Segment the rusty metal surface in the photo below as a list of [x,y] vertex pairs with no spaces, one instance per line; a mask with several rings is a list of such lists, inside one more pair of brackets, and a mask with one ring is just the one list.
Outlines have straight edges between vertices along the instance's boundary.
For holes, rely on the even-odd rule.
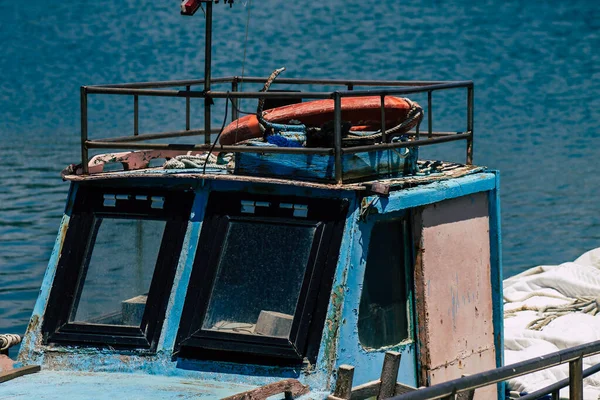
[[[172,132],[161,132],[153,136],[174,137],[190,135],[190,116],[189,103],[191,98],[202,98],[204,102],[204,131],[195,133],[204,136],[204,145],[192,144],[176,146],[193,150],[200,150],[211,144],[211,107],[215,98],[225,99],[227,105],[230,100],[247,99],[258,99],[262,101],[269,98],[278,99],[335,99],[334,125],[335,159],[335,173],[337,184],[343,182],[341,159],[342,153],[367,152],[390,148],[426,146],[456,140],[465,140],[467,144],[466,155],[466,164],[472,164],[473,156],[473,81],[421,82],[386,82],[386,89],[355,90],[354,85],[376,86],[377,81],[350,81],[318,80],[323,84],[344,84],[349,90],[329,92],[292,91],[288,92],[269,92],[265,89],[259,92],[227,91],[211,91],[211,61],[212,3],[208,3],[206,13],[207,17],[205,51],[206,59],[204,80],[172,82],[161,82],[137,84],[81,86],[81,154],[84,174],[88,172],[88,150],[95,148],[118,148],[166,150],[177,148],[172,145],[131,143],[140,140],[138,100],[140,96],[177,97],[186,99],[185,119],[186,130],[178,133]],[[427,92],[429,100],[428,106],[429,134],[426,139],[420,139],[417,131],[416,140],[399,143],[382,143],[342,150],[340,144],[342,140],[341,123],[341,99],[367,96],[381,96],[382,139],[385,139],[386,123],[385,100],[386,96],[408,95]],[[88,102],[87,97],[92,94],[119,95],[134,97],[134,131],[131,141],[116,143],[109,139],[105,142],[88,140]],[[459,132],[434,138],[432,134],[432,118],[431,95],[433,91],[444,91],[451,89],[467,89],[466,116],[466,128]],[[264,149],[242,149],[238,151],[267,152],[299,152],[309,154],[315,154],[325,149],[268,147]],[[233,83],[232,89],[237,89],[238,76],[225,79],[216,79],[214,83]],[[311,80],[279,80],[283,83],[306,84]],[[184,82],[186,90],[158,89],[169,87],[177,87]],[[191,85],[204,85],[204,91],[191,91]],[[234,151],[233,147],[223,150]]]

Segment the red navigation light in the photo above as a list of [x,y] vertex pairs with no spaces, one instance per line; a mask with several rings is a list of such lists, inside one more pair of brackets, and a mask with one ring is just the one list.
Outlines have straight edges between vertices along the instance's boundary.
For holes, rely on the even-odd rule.
[[181,4],[181,15],[186,15],[190,16],[194,15],[200,6],[201,2],[200,0],[183,0]]

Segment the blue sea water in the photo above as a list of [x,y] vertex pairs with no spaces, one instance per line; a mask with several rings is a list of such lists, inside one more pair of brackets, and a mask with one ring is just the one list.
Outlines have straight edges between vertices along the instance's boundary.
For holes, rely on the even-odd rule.
[[[504,272],[507,277],[534,265],[563,263],[600,244],[600,10],[594,1],[453,1],[423,0],[418,2],[337,0],[319,2],[237,1],[232,10],[220,4],[215,8],[213,76],[241,75],[265,76],[278,67],[287,66],[286,77],[435,80],[473,80],[475,84],[475,163],[501,170]],[[191,19],[178,15],[178,0],[156,2],[147,0],[63,1],[31,0],[25,3],[0,0],[0,332],[24,333],[56,235],[68,188],[58,175],[65,165],[79,160],[79,85],[203,77],[204,22],[201,12]],[[130,134],[132,130],[131,103],[121,98],[91,98],[91,137]],[[183,129],[182,101],[141,100],[141,132]],[[464,103],[464,99],[436,93],[436,117],[454,126],[460,122],[457,112]],[[464,147],[445,145],[436,150],[422,150],[425,156],[461,161],[464,157]],[[202,102],[193,103],[193,126],[201,127]],[[244,64],[245,33],[249,6],[250,12],[246,59]],[[215,124],[222,118],[222,107],[216,103]]]

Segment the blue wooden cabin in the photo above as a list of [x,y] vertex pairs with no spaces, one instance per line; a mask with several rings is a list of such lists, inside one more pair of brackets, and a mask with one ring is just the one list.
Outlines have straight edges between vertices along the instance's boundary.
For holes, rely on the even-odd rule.
[[[233,78],[212,79],[213,85],[231,85],[231,91],[215,91],[208,80],[82,87],[82,164],[67,168],[62,177],[71,183],[64,215],[38,298],[15,367],[41,366],[41,371],[0,384],[3,398],[65,399],[69,398],[122,399],[229,398],[358,398],[380,393],[382,398],[502,365],[502,319],[499,186],[498,172],[472,165],[473,123],[473,82],[412,82],[281,79],[284,85],[343,86],[346,91],[237,92],[238,82],[265,82],[265,78]],[[330,99],[335,103],[333,147],[317,149],[213,144],[210,113],[212,99],[225,99],[233,104],[247,98],[291,100]],[[357,96],[402,96],[420,93],[428,94],[427,131],[412,130],[400,141],[385,140],[385,121],[379,142],[354,148],[342,147],[340,99]],[[134,136],[90,140],[87,125],[87,96],[111,94],[134,98]],[[186,98],[186,131],[139,134],[138,130],[138,98],[146,96]],[[465,91],[466,128],[458,132],[433,131],[432,94],[441,90]],[[466,142],[467,160],[464,164],[418,160],[418,148],[456,140]],[[189,103],[192,98],[204,98],[207,114],[203,130],[190,129]],[[384,396],[382,368],[386,354],[396,361],[391,392]],[[146,140],[201,135],[205,144],[156,144]],[[200,164],[181,168],[151,167],[151,159],[186,160]],[[130,151],[88,157],[88,150],[125,148]],[[348,394],[335,379],[353,370]],[[495,386],[477,393],[482,399],[496,397]],[[125,166],[120,172],[103,169],[110,162]]]

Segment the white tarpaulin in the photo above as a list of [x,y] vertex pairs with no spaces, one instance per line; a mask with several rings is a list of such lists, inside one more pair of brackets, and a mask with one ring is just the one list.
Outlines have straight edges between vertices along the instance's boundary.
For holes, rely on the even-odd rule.
[[[505,365],[507,365],[600,339],[600,247],[586,253],[574,261],[552,266],[539,266],[507,279],[504,282]],[[511,391],[530,393],[568,377],[568,363],[553,368],[513,379],[507,382]],[[595,400],[600,399],[600,373],[584,379],[584,399]],[[584,359],[584,369],[596,364],[600,363],[600,355]],[[568,398],[568,388],[561,390],[561,398]]]

